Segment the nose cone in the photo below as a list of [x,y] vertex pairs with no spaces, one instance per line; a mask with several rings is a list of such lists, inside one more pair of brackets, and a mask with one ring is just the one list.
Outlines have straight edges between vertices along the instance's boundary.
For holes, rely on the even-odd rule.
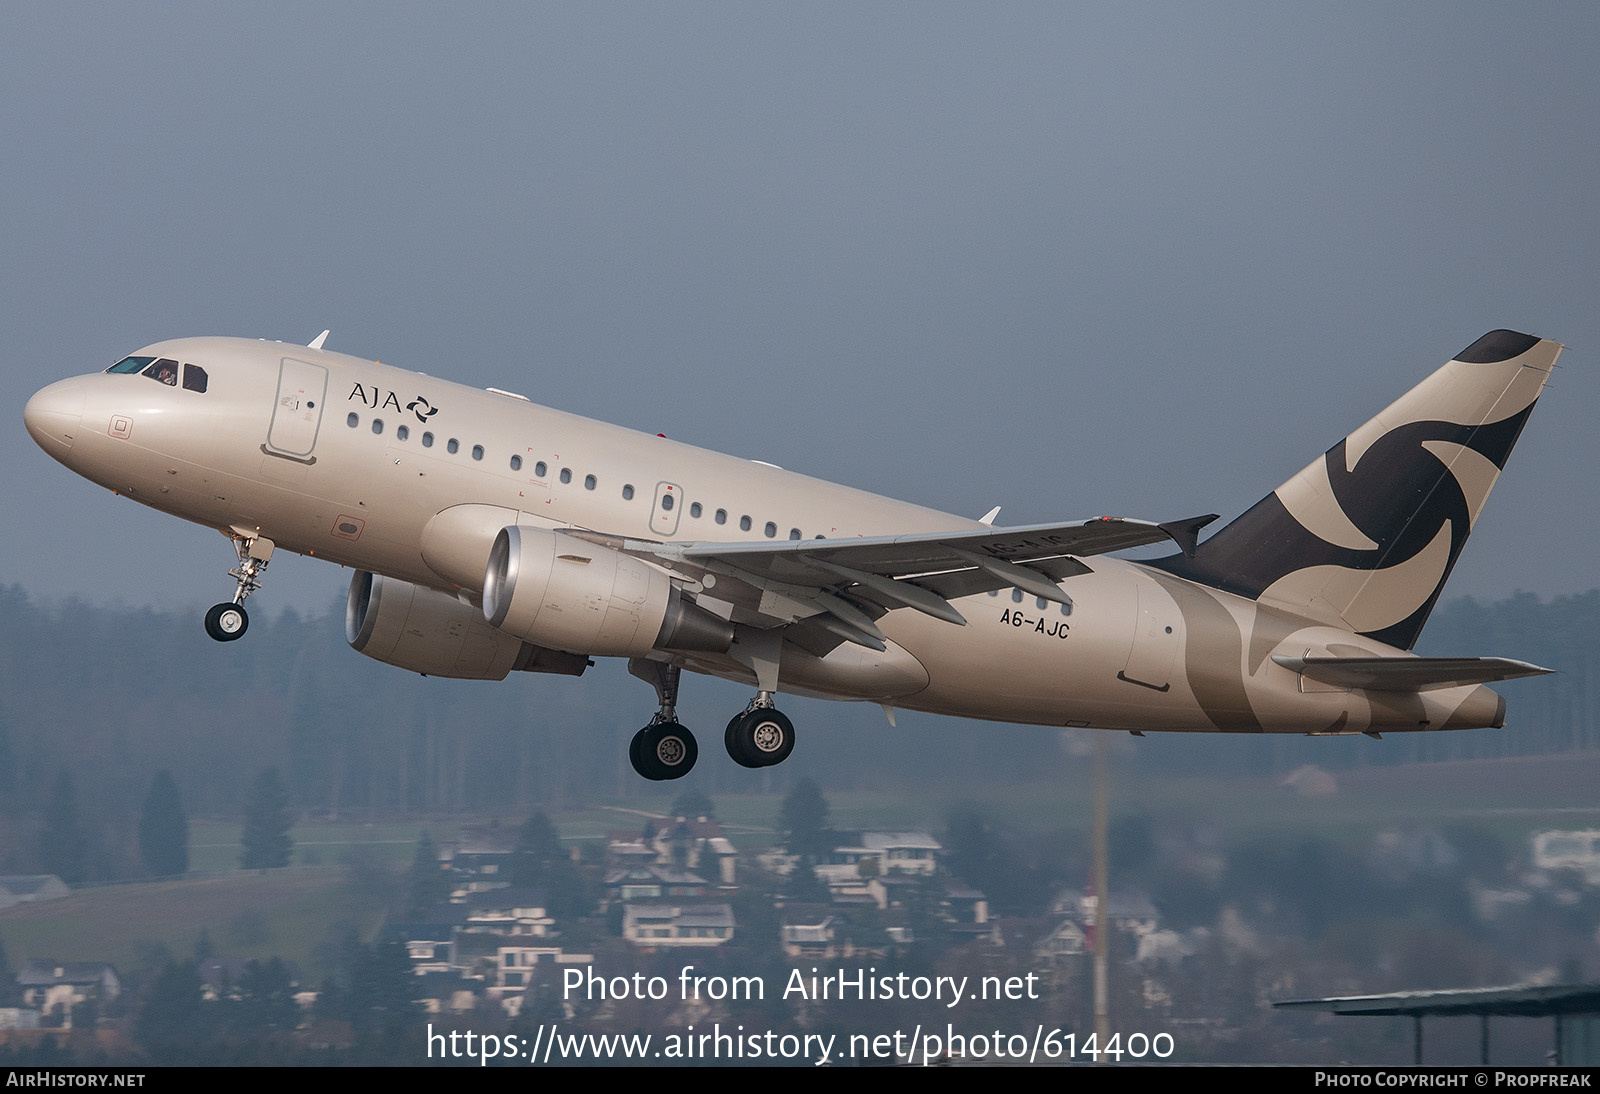
[[62,461],[71,449],[80,426],[85,398],[83,385],[76,379],[68,379],[48,386],[35,394],[27,403],[24,412],[25,427],[38,445],[54,458]]

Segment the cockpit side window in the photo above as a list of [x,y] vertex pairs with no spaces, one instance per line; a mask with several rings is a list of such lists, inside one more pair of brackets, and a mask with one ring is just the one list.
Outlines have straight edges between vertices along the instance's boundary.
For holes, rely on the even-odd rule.
[[176,386],[178,375],[178,362],[172,359],[160,358],[144,370],[143,375],[159,381],[170,386]]
[[185,363],[183,367],[183,381],[182,385],[184,389],[204,394],[207,390],[208,376],[205,370],[199,366],[193,364]]
[[156,359],[152,357],[144,357],[130,356],[118,362],[106,370],[107,373],[136,373],[142,371]]

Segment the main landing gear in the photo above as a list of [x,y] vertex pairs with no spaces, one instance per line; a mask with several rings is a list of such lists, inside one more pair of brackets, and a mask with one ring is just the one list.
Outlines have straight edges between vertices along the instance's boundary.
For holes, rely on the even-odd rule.
[[[637,658],[629,661],[629,672],[654,686],[661,707],[650,723],[636,733],[629,744],[629,760],[638,775],[653,781],[673,780],[688,774],[698,758],[698,746],[693,734],[677,721],[675,707],[681,671],[678,666]],[[731,758],[745,768],[761,768],[781,763],[794,750],[795,732],[792,722],[774,706],[771,692],[761,691],[746,710],[733,717],[725,730],[724,743]]]
[[691,770],[698,757],[698,746],[693,734],[681,724],[671,720],[653,720],[649,725],[638,731],[630,743],[629,758],[636,772],[645,778],[654,781],[665,781],[680,778]]
[[637,732],[629,744],[629,759],[637,774],[652,781],[664,781],[680,778],[692,769],[698,757],[698,746],[693,734],[676,720],[675,706],[681,673],[680,667],[639,658],[629,660],[629,672],[653,685],[660,705],[650,724]]
[[230,642],[242,637],[248,628],[249,618],[242,602],[261,587],[259,576],[266,567],[274,550],[273,540],[258,536],[248,536],[235,531],[231,536],[239,562],[229,574],[237,579],[237,589],[232,601],[216,604],[205,614],[205,628],[208,635],[217,642]]
[[786,759],[794,749],[795,730],[789,718],[775,708],[770,692],[760,692],[748,708],[730,720],[725,731],[724,740],[726,751],[735,762],[746,768],[758,768],[776,765]]

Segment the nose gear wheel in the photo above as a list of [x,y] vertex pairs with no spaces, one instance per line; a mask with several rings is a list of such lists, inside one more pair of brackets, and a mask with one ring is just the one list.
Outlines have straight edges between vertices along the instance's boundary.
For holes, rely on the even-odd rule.
[[205,629],[211,638],[220,642],[230,642],[242,637],[248,627],[248,615],[242,605],[229,602],[223,602],[213,606],[205,615]]
[[249,536],[236,532],[230,535],[238,558],[238,565],[228,573],[237,580],[236,592],[232,601],[219,603],[208,610],[204,619],[206,632],[216,642],[232,642],[242,637],[248,628],[249,619],[243,603],[250,595],[261,588],[260,576],[267,566],[274,549],[273,541],[260,536]]

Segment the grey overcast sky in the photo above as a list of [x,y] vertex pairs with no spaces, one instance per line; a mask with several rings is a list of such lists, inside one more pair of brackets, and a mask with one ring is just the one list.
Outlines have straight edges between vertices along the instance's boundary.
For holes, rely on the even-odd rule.
[[[226,541],[79,481],[31,444],[20,411],[31,391],[165,337],[225,333],[304,342],[331,326],[330,347],[473,384],[517,389],[544,403],[974,516],[1000,503],[1003,524],[1114,513],[1164,520],[1212,510],[1232,517],[1483,332],[1506,325],[1570,346],[1446,593],[1498,598],[1520,589],[1555,595],[1594,587],[1600,535],[1600,453],[1590,417],[1599,408],[1600,6],[1592,3],[641,4],[9,3],[0,6],[1,458],[0,581],[96,603],[206,605],[231,593]],[[343,589],[346,573],[292,556],[274,564],[255,606],[323,606]]]

